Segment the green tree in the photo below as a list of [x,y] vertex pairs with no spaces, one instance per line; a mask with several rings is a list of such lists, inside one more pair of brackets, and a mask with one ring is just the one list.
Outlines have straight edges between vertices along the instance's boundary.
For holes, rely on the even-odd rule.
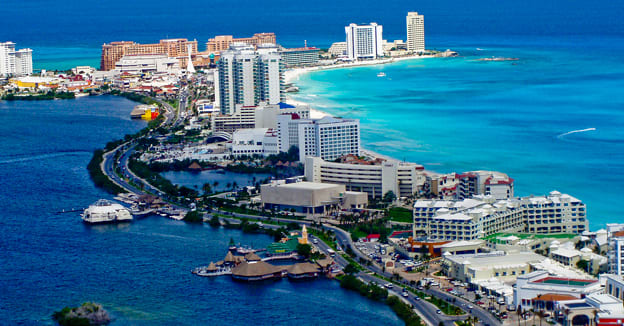
[[201,213],[196,210],[194,210],[188,212],[183,219],[184,221],[192,223],[201,223],[203,222],[203,218]]
[[395,201],[397,197],[393,191],[389,191],[384,194],[382,201],[386,203],[390,203]]
[[297,253],[302,256],[306,258],[309,258],[311,254],[311,246],[308,244],[298,244],[296,248]]
[[359,270],[358,268],[355,264],[351,263],[350,263],[344,268],[343,272],[346,274],[351,275],[356,274]]
[[210,184],[209,183],[205,183],[202,187],[202,191],[204,192],[204,195],[210,195],[208,194],[212,193],[212,188]]
[[218,216],[214,215],[213,215],[211,219],[209,221],[209,225],[213,227],[216,227],[221,226],[220,220]]

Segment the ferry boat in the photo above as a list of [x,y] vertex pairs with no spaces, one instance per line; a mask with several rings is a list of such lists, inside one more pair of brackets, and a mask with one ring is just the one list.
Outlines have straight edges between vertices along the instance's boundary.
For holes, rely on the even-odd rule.
[[193,270],[192,273],[199,276],[208,277],[218,276],[225,275],[231,275],[232,273],[231,268],[222,266],[217,267],[214,263],[212,263],[208,266],[199,267]]
[[105,199],[100,199],[85,209],[81,215],[82,220],[86,223],[94,224],[105,223],[124,222],[131,221],[133,218],[129,210],[121,205]]
[[387,75],[383,72],[379,72],[377,75],[377,77],[384,77]]

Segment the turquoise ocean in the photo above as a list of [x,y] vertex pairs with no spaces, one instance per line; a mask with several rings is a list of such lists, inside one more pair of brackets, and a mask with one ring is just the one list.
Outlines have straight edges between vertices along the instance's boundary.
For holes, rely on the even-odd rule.
[[[513,45],[478,43],[453,47],[461,56],[453,58],[432,58],[402,61],[390,64],[319,71],[301,75],[295,82],[302,90],[291,97],[295,100],[310,103],[312,107],[336,116],[360,119],[363,147],[397,159],[423,164],[428,170],[445,173],[484,169],[505,172],[515,179],[515,194],[522,196],[546,194],[554,189],[582,199],[587,205],[591,229],[598,229],[607,223],[621,221],[622,213],[618,205],[624,192],[624,65],[621,39],[579,39],[577,43],[557,43],[557,39],[533,38],[529,41],[517,38]],[[494,57],[518,58],[512,61],[482,61],[478,59]],[[382,70],[386,77],[376,77]]]

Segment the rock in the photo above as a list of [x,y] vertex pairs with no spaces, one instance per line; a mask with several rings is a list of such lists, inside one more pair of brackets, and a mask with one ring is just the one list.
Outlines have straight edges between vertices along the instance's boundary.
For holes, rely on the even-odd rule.
[[53,317],[61,326],[80,325],[103,325],[108,324],[111,320],[109,315],[100,304],[90,302],[86,302],[79,307],[72,308],[66,307],[60,311],[54,313]]

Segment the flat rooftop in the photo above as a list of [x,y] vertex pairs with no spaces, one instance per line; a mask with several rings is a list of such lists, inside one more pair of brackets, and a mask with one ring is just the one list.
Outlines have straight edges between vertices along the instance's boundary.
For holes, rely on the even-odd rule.
[[576,286],[580,287],[595,283],[598,280],[596,280],[573,279],[569,278],[547,277],[546,278],[534,281],[533,283],[553,284],[562,285]]
[[303,182],[289,183],[285,184],[271,185],[273,186],[282,188],[295,189],[318,190],[336,188],[338,185],[326,183],[307,182]]

